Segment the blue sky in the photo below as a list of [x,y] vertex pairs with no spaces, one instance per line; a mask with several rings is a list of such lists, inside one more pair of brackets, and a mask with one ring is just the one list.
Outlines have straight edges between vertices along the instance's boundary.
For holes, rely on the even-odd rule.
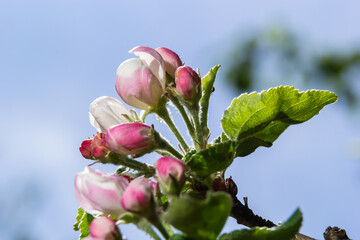
[[[83,169],[88,162],[79,155],[78,148],[82,140],[95,133],[88,121],[88,106],[93,99],[105,95],[117,97],[114,85],[116,68],[123,61],[133,56],[127,52],[138,44],[153,47],[165,46],[177,51],[187,65],[198,68],[203,75],[215,64],[226,64],[226,56],[231,50],[231,43],[239,37],[275,23],[283,24],[313,45],[309,46],[316,51],[329,47],[347,48],[360,45],[359,14],[360,4],[356,1],[297,1],[254,1],[248,2],[230,1],[151,1],[37,0],[33,1],[9,0],[0,0],[0,79],[2,111],[0,122],[2,129],[0,141],[0,160],[2,171],[0,178],[0,232],[3,239],[20,239],[22,232],[28,232],[28,239],[76,239],[78,234],[71,230],[78,205],[74,197],[73,182],[75,174]],[[355,238],[360,235],[356,220],[360,213],[360,163],[351,152],[350,146],[354,140],[359,139],[360,129],[356,119],[343,109],[341,101],[327,108],[307,123],[291,127],[268,149],[259,149],[252,155],[243,159],[237,159],[229,171],[239,186],[239,197],[248,196],[250,207],[257,213],[276,222],[286,219],[299,206],[304,214],[303,233],[320,238],[327,225],[336,225],[347,230],[350,237]],[[220,70],[210,111],[212,137],[220,135],[220,121],[222,113],[236,94],[224,84],[224,71]],[[142,235],[129,225],[120,229],[131,239],[139,239]],[[166,127],[156,123],[156,127],[174,143],[175,140]],[[237,228],[236,222],[230,218],[223,231],[227,232]],[[112,171],[113,167],[95,166],[103,170]],[[155,161],[157,156],[148,156],[149,163]],[[154,118],[149,118],[148,123],[156,122]]]

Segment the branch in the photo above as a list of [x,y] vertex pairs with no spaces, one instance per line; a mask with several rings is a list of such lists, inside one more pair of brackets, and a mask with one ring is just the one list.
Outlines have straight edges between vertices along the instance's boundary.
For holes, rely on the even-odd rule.
[[[231,211],[230,216],[236,219],[238,224],[244,225],[250,228],[257,227],[267,227],[269,228],[278,226],[269,220],[267,220],[255,214],[248,206],[248,198],[244,196],[244,204],[241,203],[236,196],[237,194],[237,187],[235,183],[231,177],[225,180],[223,176],[219,176],[214,180],[212,185],[215,191],[223,191],[228,192],[231,196],[233,201],[233,205]],[[299,233],[296,233],[296,240],[315,240],[315,239]],[[339,240],[337,239],[325,239],[328,240]]]
[[325,240],[350,240],[348,236],[347,235],[345,230],[337,227],[331,227],[329,226],[326,230],[323,235],[324,235]]

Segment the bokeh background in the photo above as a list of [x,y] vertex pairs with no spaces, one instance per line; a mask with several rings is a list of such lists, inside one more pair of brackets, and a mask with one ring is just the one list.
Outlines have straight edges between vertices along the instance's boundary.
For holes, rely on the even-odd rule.
[[[190,67],[199,68],[203,76],[216,64],[222,64],[215,86],[216,90],[212,97],[210,111],[211,139],[221,134],[220,118],[234,97],[245,91],[258,91],[282,84],[291,84],[302,90],[313,88],[329,89],[339,94],[339,102],[324,108],[320,114],[304,124],[289,127],[270,149],[261,148],[248,157],[236,159],[228,172],[239,186],[239,198],[247,196],[254,212],[275,222],[286,220],[298,206],[305,215],[301,232],[320,239],[326,227],[335,225],[346,229],[350,238],[360,238],[359,220],[360,212],[360,121],[358,93],[360,89],[359,75],[360,23],[360,4],[357,0],[283,1],[196,1],[46,0],[0,0],[0,87],[1,91],[0,184],[0,240],[77,239],[78,233],[72,230],[78,205],[74,196],[73,181],[75,174],[83,169],[89,162],[81,157],[78,148],[82,140],[96,133],[88,120],[88,106],[95,98],[105,95],[117,97],[114,85],[116,68],[123,61],[133,56],[127,52],[138,44],[153,47],[165,46],[175,50]],[[142,233],[130,225],[121,227],[121,231],[130,239],[149,239]],[[154,126],[175,144],[175,139],[161,123]],[[230,217],[223,231],[227,232],[240,228]],[[94,167],[110,173],[115,167],[95,165]],[[150,155],[142,159],[150,163],[156,161],[156,156]],[[156,123],[155,117],[149,117],[147,123]],[[177,123],[184,126],[173,109]]]

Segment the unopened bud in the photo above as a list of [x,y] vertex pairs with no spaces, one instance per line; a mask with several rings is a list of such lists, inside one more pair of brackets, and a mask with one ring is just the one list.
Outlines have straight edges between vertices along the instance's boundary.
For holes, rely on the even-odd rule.
[[96,159],[101,160],[105,159],[109,151],[109,149],[107,144],[105,140],[105,134],[103,133],[99,133],[92,139],[88,139],[82,142],[82,143],[79,149],[83,157],[87,159]]
[[80,147],[79,148],[80,151],[83,157],[87,159],[92,159],[92,154],[91,145],[92,141],[91,139],[87,139],[82,142]]
[[158,181],[164,191],[165,192],[170,193],[179,194],[184,184],[185,180],[185,174],[186,168],[184,162],[178,159],[170,157],[161,157],[156,163],[156,173],[158,177]]
[[92,220],[89,226],[89,230],[91,238],[91,239],[98,240],[117,240],[122,239],[121,236],[120,232],[118,227],[116,226],[115,221],[108,217],[104,216],[105,217],[94,218],[96,219]]
[[179,95],[185,100],[190,101],[196,101],[201,95],[201,80],[198,74],[191,68],[187,66],[181,66],[183,67],[179,67],[176,71],[175,78],[176,90]]
[[126,210],[132,212],[138,213],[147,212],[150,208],[152,204],[153,200],[153,195],[155,188],[155,183],[146,178],[141,177],[135,179],[131,181],[129,185],[126,189],[122,197],[121,202],[122,207]]
[[151,127],[144,124],[137,122],[133,122],[135,123],[130,123],[118,125],[111,128],[107,131],[105,139],[107,143],[111,150],[119,154],[124,155],[142,155],[146,153],[151,152],[155,147],[155,142],[154,131]]

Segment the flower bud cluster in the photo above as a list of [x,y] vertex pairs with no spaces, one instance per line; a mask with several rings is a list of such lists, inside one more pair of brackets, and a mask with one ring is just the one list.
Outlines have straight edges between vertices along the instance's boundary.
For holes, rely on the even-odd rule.
[[[147,178],[138,176],[150,176],[143,173],[142,164],[128,157],[122,158],[118,163],[128,167],[139,166],[132,168],[138,171],[138,175],[132,175],[108,174],[86,167],[83,172],[77,174],[75,178],[75,195],[82,209],[87,212],[96,216],[89,226],[90,235],[85,239],[119,239],[121,235],[113,219],[99,215],[110,215],[119,219],[127,212],[153,220],[158,208],[162,204],[157,204],[155,196],[160,193],[176,196],[180,195],[186,180],[186,167],[183,161],[173,157],[166,156],[159,158],[150,172],[158,183],[153,182]],[[165,93],[172,93],[184,103],[191,103],[199,101],[201,94],[201,80],[198,74],[191,68],[183,64],[179,56],[170,49],[162,47],[155,49],[143,46],[139,46],[129,51],[139,57],[126,60],[117,68],[115,88],[121,99],[128,105],[145,111],[145,113],[154,112],[159,113],[166,102]],[[114,163],[112,156],[125,155],[136,157],[149,153],[167,144],[155,130],[141,121],[135,111],[127,109],[122,103],[114,98],[105,96],[96,99],[90,104],[89,113],[90,122],[94,126],[98,133],[94,138],[83,141],[79,149],[83,157],[88,159],[99,160],[104,163]],[[169,148],[172,155],[181,158],[181,154],[174,149]],[[120,161],[127,161],[132,163],[128,165]],[[168,91],[167,87],[173,90]]]
[[87,159],[97,159],[101,160],[105,158],[107,155],[109,151],[108,145],[105,139],[105,134],[103,133],[99,133],[92,139],[88,139],[83,141],[79,149],[83,157]]

